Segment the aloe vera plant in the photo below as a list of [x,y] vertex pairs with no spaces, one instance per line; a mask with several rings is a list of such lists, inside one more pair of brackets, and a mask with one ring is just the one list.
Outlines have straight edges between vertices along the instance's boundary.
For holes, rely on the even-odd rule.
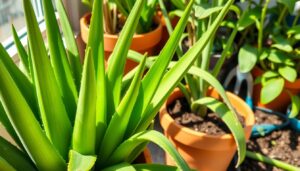
[[177,46],[188,19],[192,7],[193,1],[188,4],[182,17],[172,35],[160,54],[147,73],[143,76],[145,67],[149,62],[145,60],[145,54],[141,63],[134,71],[133,77],[123,77],[123,71],[130,44],[146,0],[137,0],[134,4],[116,46],[105,69],[104,59],[102,1],[95,0],[93,4],[93,13],[91,21],[89,38],[85,55],[84,66],[80,64],[78,51],[70,25],[61,0],[54,1],[60,17],[61,27],[66,42],[63,43],[52,2],[47,0],[42,0],[45,16],[48,45],[47,50],[38,25],[30,0],[23,0],[28,36],[28,51],[24,48],[15,34],[15,41],[22,64],[26,69],[21,71],[14,63],[0,43],[0,121],[15,141],[19,148],[12,145],[0,136],[0,169],[9,170],[113,170],[121,169],[136,170],[177,169],[170,166],[143,164],[136,165],[131,163],[143,150],[149,141],[156,143],[170,154],[177,164],[179,170],[190,170],[182,158],[163,135],[151,129],[151,123],[162,104],[187,72],[209,39],[213,35],[221,20],[228,8],[224,9],[214,24],[203,36],[199,43],[186,54],[181,60],[168,70],[168,66]]
[[[233,107],[230,103],[221,84],[217,81],[216,77],[220,71],[221,66],[228,55],[234,41],[234,39],[238,32],[238,29],[242,23],[238,23],[234,24],[233,28],[226,46],[225,46],[220,59],[213,71],[210,71],[208,66],[211,56],[212,47],[215,39],[215,34],[214,34],[204,41],[203,36],[214,27],[213,33],[216,33],[218,26],[216,22],[220,24],[229,10],[233,10],[239,16],[241,12],[238,7],[234,6],[232,1],[215,0],[211,2],[207,1],[195,1],[193,10],[189,17],[189,24],[187,27],[188,32],[187,36],[190,44],[190,50],[185,53],[183,53],[181,45],[177,48],[176,52],[179,57],[180,61],[190,54],[195,48],[201,48],[201,53],[198,53],[195,60],[191,64],[193,66],[184,77],[187,86],[180,84],[178,86],[186,98],[190,105],[191,110],[201,116],[205,116],[207,114],[206,109],[207,108],[217,113],[220,118],[224,121],[234,136],[238,149],[239,158],[237,165],[241,164],[245,156],[246,148],[245,136],[242,127],[237,118],[236,113]],[[174,33],[167,13],[163,0],[158,0],[166,21],[167,28],[170,34]],[[220,94],[222,96],[223,102],[220,101],[207,96],[207,92],[209,85],[215,88]],[[178,7],[181,4],[178,10],[172,11],[170,15],[175,15],[182,16],[182,10],[186,1],[176,1]],[[176,68],[172,62],[169,68]],[[228,118],[223,117],[225,114]]]
[[[104,24],[105,32],[111,34],[116,34],[117,32],[117,26],[120,22],[121,19],[118,16],[119,13],[123,15],[121,16],[127,18],[133,8],[134,5],[137,0],[104,0],[103,2],[103,6]],[[136,32],[141,34],[142,33],[146,33],[152,30],[153,24],[156,24],[154,18],[156,11],[157,0],[150,0],[145,3],[141,13],[141,17],[138,24]],[[92,8],[93,0],[82,0],[83,3]]]

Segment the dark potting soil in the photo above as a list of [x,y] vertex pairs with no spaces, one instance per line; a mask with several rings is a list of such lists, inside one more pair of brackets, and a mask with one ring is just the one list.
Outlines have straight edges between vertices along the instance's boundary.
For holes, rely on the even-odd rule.
[[[210,112],[203,118],[196,114],[191,112],[191,110],[187,101],[185,98],[180,98],[176,100],[173,103],[168,106],[168,111],[172,118],[179,124],[189,128],[195,131],[200,132],[206,133],[210,135],[222,135],[226,134],[231,133],[227,126],[226,125],[217,115],[217,114]],[[240,116],[238,117],[242,125],[244,122],[244,118]]]
[[268,114],[263,112],[259,110],[256,110],[255,113],[255,123],[258,124],[281,124],[285,121],[283,119],[274,114]]
[[[248,141],[247,145],[247,149],[251,151],[258,152],[264,155],[290,164],[295,166],[300,167],[300,134],[286,127],[285,129],[272,132],[272,133],[263,137],[256,138],[252,138]],[[247,157],[241,166],[241,171],[282,171],[282,169],[277,168],[267,164],[250,159]],[[255,114],[256,123],[274,123],[279,124],[283,122],[278,116],[266,114],[258,110]]]

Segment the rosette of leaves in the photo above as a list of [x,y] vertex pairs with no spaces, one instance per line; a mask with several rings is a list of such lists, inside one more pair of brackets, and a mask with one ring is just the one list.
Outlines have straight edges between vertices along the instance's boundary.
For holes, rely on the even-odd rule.
[[[239,165],[244,159],[246,150],[245,141],[245,137],[243,129],[237,118],[235,111],[228,98],[223,87],[222,86],[215,77],[221,68],[215,69],[211,75],[208,66],[210,60],[213,43],[216,38],[216,32],[229,10],[236,10],[238,14],[241,11],[235,6],[233,6],[233,0],[225,1],[217,0],[212,2],[206,1],[195,1],[192,11],[188,17],[189,18],[187,27],[188,33],[180,36],[182,41],[183,37],[188,37],[190,48],[184,53],[181,46],[175,48],[179,61],[177,62],[171,62],[169,66],[170,69],[176,68],[176,64],[182,61],[196,49],[201,49],[201,53],[198,53],[195,59],[187,64],[185,65],[193,65],[184,77],[185,83],[188,85],[186,86],[181,83],[178,86],[188,101],[193,112],[201,116],[205,116],[207,113],[207,108],[217,113],[231,131],[235,139],[238,149],[239,159],[236,165]],[[184,8],[189,1],[180,0],[178,1],[172,1],[173,5],[178,8],[168,14],[163,0],[159,0],[159,2],[166,24],[169,34],[174,34],[174,32],[169,18],[175,15],[181,18],[184,16]],[[222,59],[219,64],[221,67],[230,50],[234,39],[237,33],[236,27],[229,37],[228,45],[222,53]],[[216,88],[222,98],[222,102],[216,99],[207,96],[207,92],[209,86]],[[130,53],[129,57],[134,60],[139,61],[138,54],[134,54]],[[203,42],[203,38],[207,36],[207,32],[210,32],[213,27],[213,34]],[[150,67],[155,59],[149,58],[146,65]]]

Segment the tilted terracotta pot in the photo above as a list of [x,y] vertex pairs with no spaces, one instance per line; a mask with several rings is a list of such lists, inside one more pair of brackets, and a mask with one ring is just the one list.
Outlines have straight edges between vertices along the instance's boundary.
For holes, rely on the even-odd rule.
[[[261,84],[258,84],[254,85],[253,91],[253,95],[254,105],[265,108],[271,109],[276,111],[285,112],[286,112],[288,106],[291,102],[291,99],[287,91],[291,92],[294,96],[295,95],[300,93],[300,79],[297,79],[296,81],[292,83],[287,81],[285,81],[284,88],[283,92],[276,98],[271,102],[267,104],[262,104],[260,100],[260,95],[262,87]],[[262,75],[263,75],[264,71],[258,67],[256,67],[252,70],[251,74],[252,73],[254,80],[258,77]]]
[[[170,96],[169,98],[163,106],[160,111],[160,122],[168,139],[172,142],[175,147],[189,165],[192,168],[203,171],[225,171],[229,165],[237,149],[237,147],[232,134],[226,134],[221,136],[217,136],[209,135],[205,133],[197,132],[181,125],[177,124],[173,119],[167,112],[167,106],[173,102],[177,99],[184,96],[177,88]],[[237,96],[231,93],[227,93],[230,101],[238,113],[245,117],[245,125],[244,129],[247,141],[251,134],[252,127],[254,123],[254,115],[252,111],[244,101]],[[219,98],[218,93],[214,90],[210,90],[209,96]],[[174,165],[173,160],[166,154],[166,163],[169,165]]]
[[[133,37],[132,42],[130,48],[132,50],[134,50],[143,54],[147,52],[149,56],[150,55],[154,55],[156,49],[155,49],[157,45],[161,40],[162,34],[162,26],[160,22],[160,18],[157,17],[155,21],[156,21],[158,25],[157,28],[152,31],[148,33],[142,34],[135,34]],[[104,46],[106,63],[115,46],[119,37],[118,35],[113,35],[104,33]],[[84,42],[87,43],[88,39],[89,31],[89,25],[91,17],[91,13],[87,13],[82,17],[80,21],[81,35]],[[136,62],[129,60],[126,61],[125,73],[126,73],[133,69],[137,64]]]

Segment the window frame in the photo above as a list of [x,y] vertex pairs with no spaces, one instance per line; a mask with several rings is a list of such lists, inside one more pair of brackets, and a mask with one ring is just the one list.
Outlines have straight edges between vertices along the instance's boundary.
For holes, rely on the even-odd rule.
[[[66,10],[68,14],[69,19],[75,35],[76,37],[80,32],[80,19],[87,10],[87,8],[82,4],[80,0],[74,2],[69,0],[63,0],[64,5]],[[42,34],[43,38],[46,38],[46,26],[44,20],[44,14],[42,6],[42,0],[32,0],[33,5],[37,10],[35,13],[38,19],[40,30]],[[19,60],[17,56],[18,55],[16,46],[15,46],[13,37],[12,35],[9,37],[4,41],[2,43],[4,47],[7,51],[9,55],[13,58],[14,62],[18,62]],[[26,48],[27,48],[27,30],[25,26],[21,29],[16,31],[21,41],[22,45]]]

